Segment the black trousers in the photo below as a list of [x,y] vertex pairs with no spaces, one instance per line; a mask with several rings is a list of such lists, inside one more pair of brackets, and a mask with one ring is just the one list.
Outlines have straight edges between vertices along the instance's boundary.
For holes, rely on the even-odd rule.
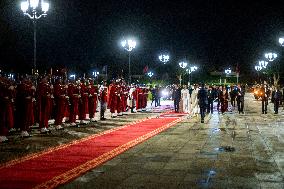
[[275,114],[278,114],[278,112],[280,101],[278,100],[274,100],[274,110]]
[[239,112],[243,112],[244,104],[244,100],[238,100],[237,102],[238,110]]
[[175,112],[178,112],[179,110],[179,105],[180,99],[174,99],[174,104]]
[[201,121],[204,121],[206,110],[206,105],[200,105],[200,109]]
[[207,113],[213,113],[213,100],[209,99],[208,102],[207,109]]
[[262,113],[267,113],[268,99],[269,98],[263,98],[262,101]]

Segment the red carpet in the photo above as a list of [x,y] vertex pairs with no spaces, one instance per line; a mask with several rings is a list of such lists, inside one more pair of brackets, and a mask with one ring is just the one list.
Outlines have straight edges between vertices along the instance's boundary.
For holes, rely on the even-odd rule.
[[[100,134],[93,135],[83,139],[75,141],[71,143],[54,148],[52,148],[42,152],[27,156],[23,158],[9,162],[1,167],[0,168],[0,188],[54,188],[71,180],[83,174],[89,170],[109,160],[136,145],[163,131],[182,120],[178,117],[166,117],[146,119],[122,127],[109,130]],[[169,113],[163,115],[171,115]]]

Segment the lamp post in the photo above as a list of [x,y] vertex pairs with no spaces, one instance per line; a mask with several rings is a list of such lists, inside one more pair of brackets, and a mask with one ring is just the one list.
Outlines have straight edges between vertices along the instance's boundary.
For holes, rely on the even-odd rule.
[[151,77],[155,74],[151,71],[146,74],[151,78],[153,78]]
[[129,58],[128,56],[129,75],[129,79],[128,83],[129,82],[128,84],[131,84],[131,69],[130,65],[131,57],[131,52],[136,46],[136,41],[132,39],[126,39],[128,40],[123,40],[121,43],[122,47],[127,51],[128,51],[128,54]]
[[186,69],[186,71],[189,75],[189,86],[191,83],[191,76],[192,72],[196,71],[198,68],[197,66],[192,66],[188,69]]
[[[182,69],[185,69],[187,67],[188,63],[184,62],[180,62],[179,65]],[[182,74],[181,74],[179,79],[180,81],[180,86],[182,83]]]
[[98,76],[100,73],[96,71],[95,71],[93,72],[92,73],[93,77],[96,77],[94,78],[98,77]]
[[[268,63],[269,62],[262,60],[258,62],[259,64],[260,69],[265,68],[263,69],[267,68]],[[259,69],[259,68],[258,67],[258,69]]]
[[[227,78],[231,73],[232,73],[231,68],[227,68],[229,69],[225,69],[225,72]],[[224,83],[226,84],[226,78]]]
[[162,54],[160,55],[159,56],[159,60],[165,64],[169,61],[170,58],[168,54]]
[[270,62],[274,61],[278,56],[276,53],[270,52],[265,54],[265,58]]
[[284,47],[284,38],[282,37],[280,38],[279,39],[279,44]]
[[43,1],[45,0],[26,0],[21,3],[21,10],[23,11],[24,15],[31,19],[33,21],[34,45],[34,51],[33,66],[34,68],[33,73],[35,74],[37,70],[37,64],[36,55],[37,51],[36,32],[37,32],[36,27],[36,21],[42,17],[44,17],[46,16],[49,9],[49,3],[45,2]]
[[261,65],[256,65],[255,68],[256,72],[257,70],[258,77],[258,81],[260,81],[259,73],[262,69]]

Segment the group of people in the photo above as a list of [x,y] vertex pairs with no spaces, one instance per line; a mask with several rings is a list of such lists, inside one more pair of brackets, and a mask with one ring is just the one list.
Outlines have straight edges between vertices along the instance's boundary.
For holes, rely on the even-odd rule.
[[98,111],[100,115],[100,120],[105,120],[105,112],[108,108],[111,113],[111,117],[121,116],[130,109],[132,113],[145,110],[147,104],[148,88],[134,85],[128,86],[123,79],[113,80],[109,87],[105,81],[99,85],[95,85],[93,79],[69,80],[63,80],[62,77],[56,77],[44,76],[36,80],[26,77],[19,79],[18,81],[12,80],[4,76],[0,76],[0,142],[8,141],[7,135],[9,134],[9,131],[20,130],[21,137],[30,137],[31,126],[38,125],[40,133],[46,133],[50,132],[49,126],[54,119],[54,125],[56,130],[60,130],[67,126],[78,126],[90,122],[95,121],[95,115]]
[[203,124],[206,113],[213,113],[213,103],[217,101],[217,112],[225,113],[228,109],[229,102],[231,102],[232,106],[236,107],[236,100],[239,114],[244,114],[244,101],[245,89],[239,85],[230,87],[222,86],[205,86],[205,84],[201,84],[199,85],[195,85],[189,89],[185,84],[182,89],[179,85],[175,85],[173,93],[173,97],[175,112],[179,112],[190,113],[193,115],[200,113],[201,117],[201,121]]
[[[270,102],[274,104],[274,114],[278,114],[279,110],[279,106],[283,103],[284,100],[283,95],[279,87],[270,87],[266,84],[264,84],[260,87],[259,94],[260,99],[261,97],[262,105],[262,114],[267,114],[267,107],[270,99],[272,101]],[[283,92],[284,94],[284,90],[283,88]]]
[[[201,121],[203,124],[206,113],[213,113],[213,103],[216,102],[217,106],[217,111],[223,114],[228,111],[229,103],[230,101],[231,106],[235,108],[237,104],[237,109],[239,114],[244,114],[244,105],[245,87],[240,85],[230,86],[212,86],[201,84],[188,88],[185,84],[182,89],[179,85],[174,85],[173,95],[172,97],[174,102],[175,112],[179,112],[190,113],[193,115],[200,113],[201,117]],[[279,87],[270,87],[269,88],[267,84],[263,84],[259,92],[262,103],[262,114],[267,114],[267,109],[269,98],[274,105],[274,114],[278,114],[279,107],[284,100],[283,95]]]

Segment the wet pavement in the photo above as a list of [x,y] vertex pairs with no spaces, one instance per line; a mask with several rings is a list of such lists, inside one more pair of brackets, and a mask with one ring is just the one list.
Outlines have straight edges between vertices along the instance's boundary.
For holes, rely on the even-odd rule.
[[[284,172],[284,120],[283,109],[279,115],[274,115],[272,111],[265,115],[261,115],[261,102],[254,100],[250,94],[247,94],[245,104],[245,114],[237,114],[234,110],[223,115],[215,113],[206,117],[205,124],[200,124],[199,117],[189,118],[185,118],[184,121],[174,126],[162,133],[129,150],[110,161],[78,178],[70,183],[63,186],[60,188],[170,188],[284,188],[284,182],[283,178]],[[269,108],[272,110],[272,103]]]

